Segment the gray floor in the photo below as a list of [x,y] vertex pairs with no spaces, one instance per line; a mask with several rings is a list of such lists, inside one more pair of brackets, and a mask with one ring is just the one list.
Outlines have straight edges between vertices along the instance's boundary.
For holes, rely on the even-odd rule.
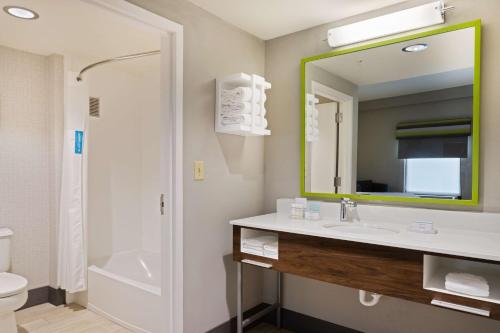
[[293,332],[282,329],[279,329],[271,325],[266,323],[261,323],[263,324],[260,324],[256,327],[248,331],[248,333],[293,333]]

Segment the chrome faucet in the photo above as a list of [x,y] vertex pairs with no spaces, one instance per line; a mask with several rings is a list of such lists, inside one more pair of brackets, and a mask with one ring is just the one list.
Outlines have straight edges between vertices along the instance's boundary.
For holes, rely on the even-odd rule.
[[355,202],[348,198],[342,198],[340,202],[340,221],[343,222],[348,221],[348,208],[353,208],[357,206],[356,202]]

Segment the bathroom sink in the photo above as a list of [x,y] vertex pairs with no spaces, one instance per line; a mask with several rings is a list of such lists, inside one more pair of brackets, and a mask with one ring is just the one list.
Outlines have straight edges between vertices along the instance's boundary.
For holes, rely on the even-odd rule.
[[335,229],[336,231],[348,233],[352,234],[375,235],[385,235],[396,234],[400,232],[397,230],[376,226],[372,226],[357,224],[327,224],[322,227],[327,228]]

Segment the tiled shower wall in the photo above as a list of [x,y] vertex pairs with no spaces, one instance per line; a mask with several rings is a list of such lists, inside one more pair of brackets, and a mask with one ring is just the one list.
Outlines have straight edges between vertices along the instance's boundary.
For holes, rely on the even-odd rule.
[[0,46],[0,221],[0,226],[10,227],[14,232],[12,243],[12,271],[29,279],[29,289],[48,285],[50,281],[50,243],[55,234],[56,200],[55,192],[56,184],[55,170],[56,158],[54,128],[56,120],[55,114],[60,108],[62,102],[53,99],[63,95],[54,89],[53,83],[58,81],[55,76],[55,69],[62,70],[62,57],[37,55]]

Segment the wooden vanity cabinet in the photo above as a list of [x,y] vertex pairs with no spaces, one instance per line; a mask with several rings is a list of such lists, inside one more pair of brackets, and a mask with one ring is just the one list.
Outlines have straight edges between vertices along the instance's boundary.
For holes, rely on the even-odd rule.
[[233,257],[236,262],[248,259],[263,263],[270,264],[274,270],[352,288],[430,305],[433,299],[459,305],[490,311],[490,318],[500,320],[500,305],[493,303],[431,291],[423,288],[423,262],[424,254],[429,254],[420,251],[319,237],[282,232],[278,232],[279,252],[278,260],[271,259],[240,252],[241,227],[233,225]]

